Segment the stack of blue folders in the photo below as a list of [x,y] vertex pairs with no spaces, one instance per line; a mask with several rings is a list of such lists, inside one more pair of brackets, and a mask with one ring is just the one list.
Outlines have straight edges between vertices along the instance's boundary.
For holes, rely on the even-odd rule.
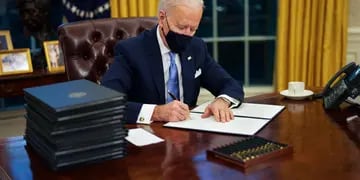
[[125,138],[129,132],[125,126],[124,114],[126,99],[126,95],[86,80],[75,80],[66,82],[36,87],[24,89],[24,93],[26,113],[25,117],[26,121],[25,139],[27,143],[27,148],[35,150],[50,166],[54,170],[113,159],[126,156],[126,143]]

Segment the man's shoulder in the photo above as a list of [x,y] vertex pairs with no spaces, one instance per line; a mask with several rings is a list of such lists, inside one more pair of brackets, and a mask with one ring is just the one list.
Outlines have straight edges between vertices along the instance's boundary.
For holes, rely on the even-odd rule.
[[189,50],[190,49],[195,52],[197,53],[205,51],[206,43],[199,37],[194,36],[189,46]]
[[195,36],[194,35],[192,42],[195,44],[204,44],[205,43],[203,39],[199,37]]

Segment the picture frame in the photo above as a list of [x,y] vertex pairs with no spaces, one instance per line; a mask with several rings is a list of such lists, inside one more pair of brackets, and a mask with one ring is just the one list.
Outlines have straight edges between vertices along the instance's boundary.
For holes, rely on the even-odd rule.
[[13,50],[13,46],[11,38],[10,31],[8,30],[0,30],[0,50]]
[[29,73],[33,72],[31,57],[29,48],[22,48],[24,49],[20,49],[6,50],[0,51],[0,75],[9,75],[16,74]]
[[59,41],[57,40],[53,40],[55,41],[44,41],[43,45],[45,53],[48,69],[49,72],[64,72],[65,70],[64,62],[62,56],[59,46]]

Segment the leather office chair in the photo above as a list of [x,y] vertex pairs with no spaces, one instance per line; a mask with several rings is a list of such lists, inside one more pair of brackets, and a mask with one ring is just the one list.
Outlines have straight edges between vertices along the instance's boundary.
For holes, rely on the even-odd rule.
[[58,29],[59,41],[59,45],[63,55],[66,73],[68,80],[83,79],[87,79],[91,81],[99,83],[102,76],[108,69],[109,65],[114,59],[114,46],[116,45],[117,41],[133,37],[137,35],[146,29],[150,29],[157,24],[157,18],[153,17],[141,17],[139,18],[114,18],[90,20],[80,21],[61,25]]

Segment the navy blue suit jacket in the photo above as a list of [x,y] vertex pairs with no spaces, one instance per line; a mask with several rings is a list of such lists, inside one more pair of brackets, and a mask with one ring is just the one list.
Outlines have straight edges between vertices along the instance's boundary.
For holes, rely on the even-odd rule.
[[[108,71],[103,76],[101,84],[105,86],[127,94],[128,101],[125,115],[128,123],[135,123],[139,112],[143,104],[164,104],[166,103],[164,78],[162,60],[160,49],[157,39],[156,27],[151,30],[145,31],[136,37],[121,41],[115,46],[115,60],[110,66]],[[213,95],[217,96],[221,94],[225,94],[238,100],[243,101],[244,95],[242,85],[236,81],[219,65],[214,61],[208,53],[206,44],[200,38],[194,37],[189,46],[184,52],[179,54],[180,58],[182,71],[183,91],[184,102],[190,107],[195,107],[201,86],[209,90]],[[195,78],[195,72],[201,70],[201,75]]]

